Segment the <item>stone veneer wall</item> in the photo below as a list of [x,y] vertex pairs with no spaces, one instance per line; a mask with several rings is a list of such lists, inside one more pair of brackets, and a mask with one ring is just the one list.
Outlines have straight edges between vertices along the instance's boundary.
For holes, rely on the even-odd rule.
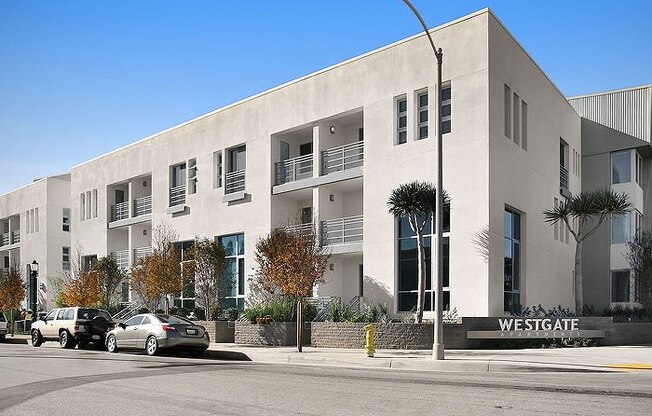
[[216,343],[234,343],[235,322],[231,321],[194,321],[198,325],[204,326],[209,334],[211,342]]
[[[273,322],[266,324],[255,324],[245,321],[237,321],[235,327],[235,343],[245,345],[283,346],[289,346],[296,345],[296,322]],[[305,323],[304,330],[304,345],[310,345],[311,339],[311,323]]]

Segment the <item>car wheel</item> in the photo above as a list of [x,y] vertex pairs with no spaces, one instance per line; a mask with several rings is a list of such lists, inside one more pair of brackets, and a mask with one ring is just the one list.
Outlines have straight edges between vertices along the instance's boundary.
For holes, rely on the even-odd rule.
[[33,347],[39,347],[42,345],[43,341],[40,332],[37,330],[33,330],[31,334],[31,343]]
[[152,356],[156,355],[159,351],[159,347],[158,342],[155,336],[151,336],[147,338],[146,345],[146,353],[151,356]]
[[106,348],[109,353],[114,353],[118,352],[117,341],[114,335],[109,335],[109,336],[106,341]]
[[59,336],[59,343],[61,348],[65,348],[67,349],[74,348],[75,344],[70,334],[67,330],[62,330]]

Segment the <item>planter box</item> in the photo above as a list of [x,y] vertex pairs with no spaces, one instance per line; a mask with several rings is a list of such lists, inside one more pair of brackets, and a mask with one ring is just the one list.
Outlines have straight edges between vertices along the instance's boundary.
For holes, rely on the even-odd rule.
[[195,321],[196,324],[204,326],[209,334],[211,342],[218,343],[234,343],[235,321]]
[[[291,346],[296,345],[296,322],[273,322],[266,324],[254,324],[244,321],[237,321],[235,324],[235,344],[262,346]],[[311,323],[304,323],[304,345],[310,345],[311,335]]]

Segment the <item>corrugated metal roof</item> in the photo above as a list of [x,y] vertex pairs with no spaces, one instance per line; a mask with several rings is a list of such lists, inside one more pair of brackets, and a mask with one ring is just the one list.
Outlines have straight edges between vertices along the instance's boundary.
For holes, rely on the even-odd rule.
[[625,89],[601,93],[571,97],[567,100],[579,115],[583,117],[648,142],[652,140],[652,85],[647,85]]

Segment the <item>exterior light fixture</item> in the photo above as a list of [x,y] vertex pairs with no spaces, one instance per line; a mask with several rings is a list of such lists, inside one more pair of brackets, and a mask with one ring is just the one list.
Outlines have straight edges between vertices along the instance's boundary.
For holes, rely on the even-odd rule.
[[329,197],[330,202],[334,202],[335,201],[335,197],[334,194],[330,194]]
[[329,130],[331,134],[335,134],[335,126],[330,126],[330,129]]

